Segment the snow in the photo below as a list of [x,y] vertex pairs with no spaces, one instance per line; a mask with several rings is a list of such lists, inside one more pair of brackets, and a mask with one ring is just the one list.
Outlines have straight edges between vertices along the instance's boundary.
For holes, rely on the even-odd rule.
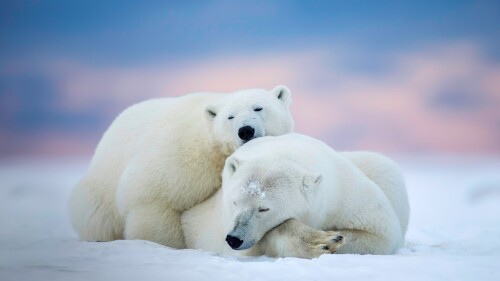
[[327,255],[311,260],[292,258],[275,259],[266,257],[248,258],[225,257],[198,250],[176,250],[145,241],[117,241],[105,243],[79,242],[71,228],[66,209],[67,199],[72,187],[85,171],[88,160],[3,160],[0,164],[0,280],[204,280],[430,280],[500,280],[500,159],[461,158],[449,159],[404,158],[401,162],[407,178],[409,196],[412,210],[406,246],[393,256]]
[[261,185],[259,183],[252,181],[246,186],[242,186],[241,189],[243,193],[251,196],[256,195],[261,196],[259,197],[263,198],[265,197],[265,193],[262,189]]

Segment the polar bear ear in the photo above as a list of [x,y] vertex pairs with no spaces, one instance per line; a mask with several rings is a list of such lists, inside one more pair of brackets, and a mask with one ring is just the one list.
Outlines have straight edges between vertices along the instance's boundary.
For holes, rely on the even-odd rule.
[[213,120],[216,117],[217,113],[217,106],[214,104],[209,104],[205,106],[205,114],[209,120]]
[[239,166],[240,164],[240,162],[238,158],[234,157],[231,157],[226,160],[226,168],[230,175],[234,174]]
[[302,181],[303,189],[306,191],[308,191],[317,186],[321,183],[323,178],[321,174],[317,173],[317,174],[310,173],[312,174],[306,174],[303,178],[303,183]]
[[272,90],[272,92],[276,97],[279,100],[284,104],[288,106],[291,102],[291,93],[289,89],[285,86],[283,85],[279,85]]

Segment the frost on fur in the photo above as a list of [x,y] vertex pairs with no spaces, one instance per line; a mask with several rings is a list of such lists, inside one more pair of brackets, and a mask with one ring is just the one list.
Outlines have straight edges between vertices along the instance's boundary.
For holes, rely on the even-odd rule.
[[256,195],[262,197],[260,198],[264,198],[265,197],[265,193],[262,189],[261,185],[258,183],[254,181],[251,182],[245,186],[242,186],[241,189],[243,193],[248,195],[250,196],[254,196]]

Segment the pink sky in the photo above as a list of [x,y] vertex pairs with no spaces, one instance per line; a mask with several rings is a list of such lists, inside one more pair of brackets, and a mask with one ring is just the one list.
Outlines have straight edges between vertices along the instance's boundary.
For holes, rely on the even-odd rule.
[[[55,85],[58,93],[57,109],[62,112],[83,112],[101,114],[109,123],[124,106],[149,98],[161,96],[174,96],[196,91],[214,91],[227,92],[244,88],[271,88],[279,84],[286,84],[293,92],[292,112],[296,121],[296,131],[319,138],[339,150],[363,149],[397,153],[500,153],[500,65],[491,63],[484,57],[480,47],[466,42],[456,42],[426,48],[386,58],[386,68],[382,71],[364,73],[346,70],[345,61],[349,59],[349,52],[344,51],[334,52],[312,48],[287,52],[244,55],[219,56],[200,61],[160,62],[156,65],[132,67],[100,67],[63,59],[52,59],[34,64],[39,70],[47,74]],[[61,131],[40,133],[35,138],[2,132],[2,148],[25,146],[25,151],[40,154],[90,154],[99,138],[100,131],[91,136],[70,134]],[[13,75],[33,66],[29,63],[15,62],[0,71]],[[16,100],[9,100],[10,108],[16,111]]]

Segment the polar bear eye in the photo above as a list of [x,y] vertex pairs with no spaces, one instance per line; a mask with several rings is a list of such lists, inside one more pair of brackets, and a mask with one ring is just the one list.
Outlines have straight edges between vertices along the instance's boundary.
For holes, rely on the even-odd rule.
[[229,120],[234,119],[234,116],[229,116],[228,118]]
[[257,112],[261,111],[263,108],[261,107],[257,107],[259,108],[255,108],[254,111]]
[[258,212],[265,212],[269,211],[269,208],[264,208],[260,207],[258,210]]

